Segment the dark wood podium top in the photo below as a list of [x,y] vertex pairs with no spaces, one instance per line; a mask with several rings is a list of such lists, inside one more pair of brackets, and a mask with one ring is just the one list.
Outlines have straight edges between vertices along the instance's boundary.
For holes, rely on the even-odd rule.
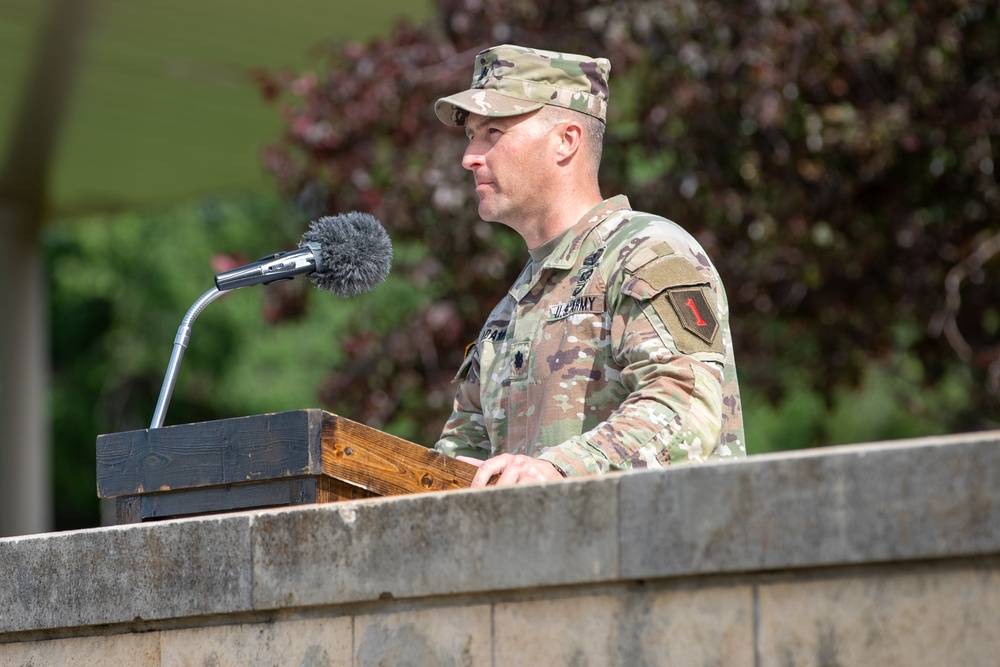
[[97,439],[97,488],[101,498],[118,498],[118,523],[234,510],[464,488],[469,486],[477,468],[435,451],[322,410],[310,409],[100,435]]

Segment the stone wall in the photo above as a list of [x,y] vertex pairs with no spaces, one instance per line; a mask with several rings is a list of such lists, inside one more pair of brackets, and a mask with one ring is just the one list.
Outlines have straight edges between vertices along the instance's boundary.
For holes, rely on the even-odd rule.
[[1000,609],[1000,431],[979,434],[841,447],[518,488],[460,491],[231,514],[0,540],[0,665],[331,665],[448,665],[701,666],[996,665],[1000,654],[1000,634],[993,629]]

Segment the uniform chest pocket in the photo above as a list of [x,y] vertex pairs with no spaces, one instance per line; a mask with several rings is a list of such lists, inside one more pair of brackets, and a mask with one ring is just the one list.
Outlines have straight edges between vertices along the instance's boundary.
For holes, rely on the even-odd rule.
[[591,294],[578,297],[551,306],[548,317],[542,329],[542,333],[536,354],[542,354],[540,363],[544,363],[548,372],[556,375],[562,379],[572,378],[580,374],[591,376],[590,368],[602,355],[602,350],[608,350],[610,341],[609,322],[604,312],[605,294]]
[[529,376],[529,369],[532,356],[535,352],[533,342],[529,340],[513,341],[506,339],[501,341],[483,340],[479,341],[481,376],[485,382],[495,383],[502,386],[525,381]]

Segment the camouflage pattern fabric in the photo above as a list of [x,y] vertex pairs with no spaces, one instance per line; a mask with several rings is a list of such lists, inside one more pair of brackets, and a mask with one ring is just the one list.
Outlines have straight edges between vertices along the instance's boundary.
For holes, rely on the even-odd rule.
[[477,55],[471,89],[439,100],[435,103],[435,111],[439,119],[447,125],[462,126],[470,113],[488,116],[507,116],[523,114],[538,109],[547,104],[572,109],[605,120],[609,93],[608,80],[611,62],[606,59],[527,48],[510,45],[501,45],[484,50]]
[[570,476],[637,468],[657,468],[677,463],[746,456],[741,406],[729,324],[727,297],[716,270],[697,241],[675,223],[651,214],[632,211],[626,198],[620,195],[602,203],[579,222],[542,262],[530,262],[489,318],[460,369],[454,410],[435,449],[452,456],[461,454],[483,459],[503,453],[523,454],[547,460]]

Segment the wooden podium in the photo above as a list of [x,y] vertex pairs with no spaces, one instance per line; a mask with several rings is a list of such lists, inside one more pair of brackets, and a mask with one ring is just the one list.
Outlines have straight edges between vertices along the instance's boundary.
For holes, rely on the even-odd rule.
[[101,435],[97,439],[97,496],[117,499],[117,524],[204,514],[431,491],[468,488],[477,468],[408,441],[321,410],[310,409]]

